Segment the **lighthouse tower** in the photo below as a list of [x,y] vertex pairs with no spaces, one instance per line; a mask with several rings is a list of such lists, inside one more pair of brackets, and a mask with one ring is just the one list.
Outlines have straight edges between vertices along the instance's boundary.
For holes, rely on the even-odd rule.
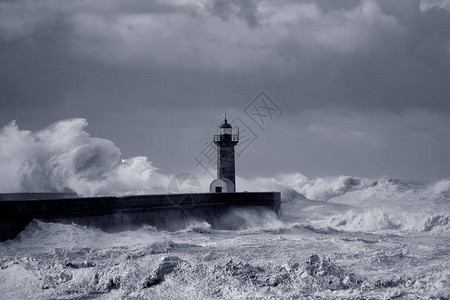
[[217,147],[217,179],[210,184],[210,193],[225,192],[235,192],[235,156],[234,147],[239,141],[239,132],[233,132],[233,128],[228,122],[225,115],[224,123],[219,126],[219,134],[214,135],[214,142]]

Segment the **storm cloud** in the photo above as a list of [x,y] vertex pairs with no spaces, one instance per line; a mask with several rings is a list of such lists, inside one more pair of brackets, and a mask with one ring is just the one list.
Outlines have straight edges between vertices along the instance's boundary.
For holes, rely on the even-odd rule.
[[300,172],[310,176],[341,174],[361,176],[378,176],[386,174],[409,178],[430,178],[450,176],[450,164],[448,158],[450,100],[450,1],[384,1],[366,0],[272,1],[221,0],[201,1],[94,1],[21,0],[0,2],[0,127],[15,119],[21,127],[37,130],[61,119],[79,117],[88,119],[91,134],[113,140],[126,156],[147,155],[163,171],[170,173],[196,168],[193,158],[210,139],[225,110],[233,116],[245,116],[243,109],[263,89],[284,110],[282,117],[272,120],[264,133],[254,128],[259,137],[238,160],[238,172],[244,176],[269,175],[273,173]]

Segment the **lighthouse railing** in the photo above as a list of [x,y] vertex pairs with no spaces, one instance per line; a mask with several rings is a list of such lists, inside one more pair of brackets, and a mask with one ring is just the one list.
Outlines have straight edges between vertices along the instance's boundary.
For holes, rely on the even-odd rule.
[[214,135],[214,142],[239,142],[239,134],[233,134],[231,135],[227,134],[224,134],[220,135]]

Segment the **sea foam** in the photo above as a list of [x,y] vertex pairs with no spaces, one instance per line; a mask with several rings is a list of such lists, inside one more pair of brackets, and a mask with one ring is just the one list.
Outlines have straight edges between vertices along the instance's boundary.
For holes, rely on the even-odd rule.
[[1,167],[0,192],[61,192],[74,191],[82,196],[135,194],[165,191],[167,177],[159,173],[147,158],[142,156],[122,159],[120,150],[109,140],[91,137],[85,130],[88,124],[85,119],[70,119],[57,122],[44,129],[34,132],[19,129],[16,123],[12,122],[0,130],[0,163]]

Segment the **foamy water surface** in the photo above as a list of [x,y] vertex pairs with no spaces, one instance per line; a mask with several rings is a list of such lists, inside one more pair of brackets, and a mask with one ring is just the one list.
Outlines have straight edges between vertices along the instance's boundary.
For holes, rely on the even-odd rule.
[[412,182],[391,178],[368,180],[346,177],[336,177],[311,181],[305,180],[285,184],[281,219],[269,212],[262,215],[246,209],[236,210],[232,213],[246,219],[246,225],[239,230],[226,230],[214,229],[203,220],[193,220],[191,225],[170,233],[146,225],[134,230],[110,233],[84,226],[50,223],[35,220],[15,239],[0,244],[0,299],[211,299],[215,298],[236,299],[248,298],[333,299],[448,299],[450,295],[450,223],[450,183],[445,180],[433,184]]

